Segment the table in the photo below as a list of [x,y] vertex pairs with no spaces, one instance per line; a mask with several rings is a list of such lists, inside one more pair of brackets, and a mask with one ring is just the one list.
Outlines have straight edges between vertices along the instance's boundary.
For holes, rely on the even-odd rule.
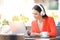
[[58,36],[55,38],[41,38],[38,36],[35,37],[27,36],[24,37],[24,35],[1,35],[0,33],[0,40],[60,40],[60,36]]
[[45,38],[33,37],[25,37],[25,40],[60,40],[60,36],[55,37],[57,38]]

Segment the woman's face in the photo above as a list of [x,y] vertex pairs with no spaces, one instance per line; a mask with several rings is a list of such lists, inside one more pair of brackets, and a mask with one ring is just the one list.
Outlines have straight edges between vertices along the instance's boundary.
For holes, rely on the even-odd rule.
[[38,19],[42,17],[38,11],[34,9],[33,9],[32,13],[35,19]]

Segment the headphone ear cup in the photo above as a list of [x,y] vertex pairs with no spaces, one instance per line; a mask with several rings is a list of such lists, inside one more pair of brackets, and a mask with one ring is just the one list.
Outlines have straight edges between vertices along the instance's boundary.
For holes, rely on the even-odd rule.
[[42,10],[41,12],[41,16],[44,16],[45,14]]

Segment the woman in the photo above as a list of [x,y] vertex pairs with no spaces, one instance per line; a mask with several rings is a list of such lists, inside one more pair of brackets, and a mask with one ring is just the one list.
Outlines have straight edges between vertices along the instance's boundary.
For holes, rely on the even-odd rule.
[[34,18],[37,20],[32,21],[32,24],[31,35],[36,35],[33,33],[40,34],[42,32],[48,32],[49,36],[52,37],[56,37],[57,33],[56,26],[53,18],[51,17],[49,17],[47,16],[44,8],[43,5],[39,4],[41,5],[38,4],[33,7],[33,12]]

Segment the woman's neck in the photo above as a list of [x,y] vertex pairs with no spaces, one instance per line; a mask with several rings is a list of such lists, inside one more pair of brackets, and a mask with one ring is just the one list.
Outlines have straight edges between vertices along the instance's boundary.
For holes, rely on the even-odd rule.
[[40,22],[43,22],[44,19],[42,17],[38,19]]

